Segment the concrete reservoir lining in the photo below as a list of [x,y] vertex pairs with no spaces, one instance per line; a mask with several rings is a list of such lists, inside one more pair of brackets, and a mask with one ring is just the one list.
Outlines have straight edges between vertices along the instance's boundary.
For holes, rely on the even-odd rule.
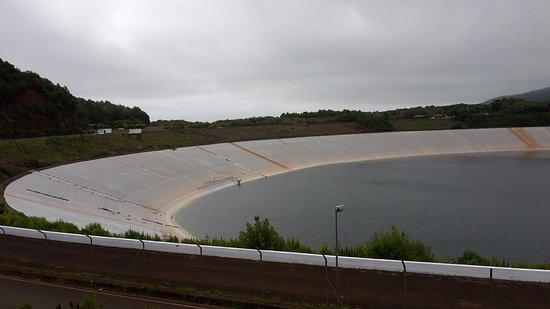
[[484,129],[380,133],[279,139],[217,144],[127,155],[70,164],[33,172],[9,184],[5,190],[4,197],[9,206],[30,216],[40,216],[50,220],[64,220],[82,227],[91,222],[97,222],[110,231],[119,233],[131,229],[151,234],[190,237],[184,228],[176,226],[172,219],[173,214],[193,199],[213,191],[242,182],[250,181],[277,174],[320,165],[381,159],[428,155],[505,151],[521,151],[550,150],[550,127],[535,127],[537,128]]

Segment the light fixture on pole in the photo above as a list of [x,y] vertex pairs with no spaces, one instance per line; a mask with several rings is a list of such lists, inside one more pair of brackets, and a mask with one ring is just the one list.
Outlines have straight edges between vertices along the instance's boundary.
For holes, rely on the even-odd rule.
[[339,276],[338,255],[339,248],[338,239],[338,213],[343,212],[344,208],[344,204],[340,204],[335,207],[335,254],[336,275],[335,273],[336,279],[336,288],[337,304],[337,308],[340,308],[340,302],[339,283]]

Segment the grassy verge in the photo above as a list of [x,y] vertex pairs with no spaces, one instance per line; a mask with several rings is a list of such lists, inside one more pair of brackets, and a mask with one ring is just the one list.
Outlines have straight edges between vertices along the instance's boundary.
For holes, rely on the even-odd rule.
[[[91,223],[83,228],[79,228],[74,224],[59,220],[52,222],[40,217],[28,217],[22,214],[0,208],[0,225],[69,233],[158,241],[231,247],[284,251],[291,252],[312,253],[334,255],[333,249],[325,244],[317,251],[304,245],[296,238],[292,237],[285,239],[276,231],[267,218],[261,220],[257,215],[252,223],[247,223],[245,229],[240,232],[238,237],[233,239],[214,238],[200,239],[180,239],[175,236],[167,236],[151,235],[131,230],[118,234],[112,233],[106,230],[98,223]],[[339,252],[341,256],[432,262],[503,267],[509,267],[550,270],[550,263],[540,264],[523,262],[519,263],[510,263],[504,259],[486,258],[466,248],[460,257],[448,257],[441,259],[436,258],[428,246],[416,240],[411,240],[406,233],[393,226],[389,232],[377,232],[363,244],[350,247],[341,248]]]

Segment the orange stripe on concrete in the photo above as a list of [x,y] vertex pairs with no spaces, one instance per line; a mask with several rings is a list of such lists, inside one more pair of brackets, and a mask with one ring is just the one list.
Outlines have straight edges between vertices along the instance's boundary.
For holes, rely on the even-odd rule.
[[288,170],[290,169],[289,167],[285,165],[275,161],[262,155],[258,153],[243,147],[235,143],[230,143],[234,146],[240,149],[253,155],[271,163],[272,164],[284,169]]
[[522,128],[508,128],[509,131],[513,134],[520,140],[529,148],[534,149],[540,148],[540,147],[532,136],[531,136]]

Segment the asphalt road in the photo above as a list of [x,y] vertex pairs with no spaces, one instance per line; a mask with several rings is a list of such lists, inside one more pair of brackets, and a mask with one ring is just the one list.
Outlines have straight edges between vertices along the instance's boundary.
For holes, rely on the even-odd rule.
[[192,304],[138,296],[134,295],[123,294],[83,288],[66,286],[24,279],[8,276],[0,275],[0,308],[16,308],[26,303],[31,304],[33,309],[39,309],[44,308],[52,309],[59,305],[65,308],[71,301],[74,305],[78,302],[82,304],[83,299],[87,296],[95,296],[97,303],[102,303],[104,309],[115,308],[147,308],[170,309],[191,309],[214,308]]

